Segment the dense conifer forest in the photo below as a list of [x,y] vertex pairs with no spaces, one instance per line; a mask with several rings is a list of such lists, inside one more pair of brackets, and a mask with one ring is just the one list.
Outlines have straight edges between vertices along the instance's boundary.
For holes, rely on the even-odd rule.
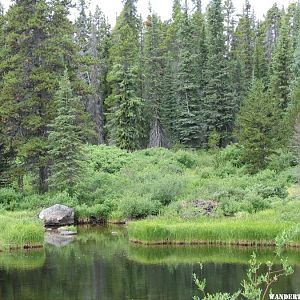
[[77,12],[75,21],[71,21],[70,12],[75,6],[68,0],[14,1],[7,11],[0,10],[0,185],[4,188],[12,187],[22,194],[30,184],[30,193],[60,192],[65,191],[72,195],[81,175],[85,173],[83,164],[87,161],[87,148],[93,145],[104,145],[115,146],[129,152],[149,148],[165,148],[216,151],[234,143],[239,152],[239,163],[244,166],[249,174],[254,174],[268,166],[270,158],[288,153],[291,165],[296,164],[299,156],[300,67],[300,5],[293,2],[284,9],[274,4],[261,20],[257,18],[249,0],[245,0],[242,13],[237,13],[231,0],[211,0],[207,7],[202,7],[201,0],[186,1],[174,0],[172,14],[168,21],[162,21],[159,15],[149,7],[149,16],[144,20],[137,14],[137,0],[123,0],[123,9],[112,29],[100,7],[91,12],[85,0],[80,0],[76,5]]

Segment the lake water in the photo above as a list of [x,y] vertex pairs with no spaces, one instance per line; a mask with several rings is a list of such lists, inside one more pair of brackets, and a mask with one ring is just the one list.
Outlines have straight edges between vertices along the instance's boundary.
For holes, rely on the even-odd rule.
[[[0,253],[0,300],[123,300],[127,299],[168,300],[187,300],[197,293],[192,280],[192,274],[196,273],[201,277],[207,278],[208,292],[224,291],[232,292],[239,288],[240,281],[245,277],[248,260],[254,249],[217,247],[147,247],[132,245],[128,242],[125,229],[118,227],[82,227],[74,240],[58,240],[52,235],[47,237],[48,241],[56,245],[46,244],[45,249],[40,251]],[[280,293],[300,293],[300,252],[295,250],[287,253],[295,269],[295,273],[291,276],[282,279],[273,291]],[[256,250],[258,257],[263,260],[271,259],[273,255],[273,250]],[[203,269],[200,268],[199,262],[203,262]]]

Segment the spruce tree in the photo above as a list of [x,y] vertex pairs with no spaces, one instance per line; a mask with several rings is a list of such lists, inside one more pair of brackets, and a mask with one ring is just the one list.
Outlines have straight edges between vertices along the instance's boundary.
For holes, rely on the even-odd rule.
[[207,40],[208,50],[208,56],[206,72],[206,85],[204,91],[205,98],[204,105],[204,122],[203,127],[206,130],[205,139],[208,143],[209,136],[216,131],[220,136],[219,146],[225,146],[230,140],[236,107],[235,100],[230,82],[230,75],[229,66],[225,55],[226,51],[224,31],[224,18],[221,0],[212,0],[209,5],[207,15],[207,24],[208,36]]
[[[52,122],[54,110],[53,96],[57,88],[58,79],[66,66],[70,66],[70,71],[74,84],[80,92],[80,83],[76,78],[74,71],[76,67],[76,50],[72,39],[73,29],[72,23],[68,18],[70,3],[66,1],[35,1],[22,0],[15,1],[6,14],[2,42],[6,45],[0,52],[0,118],[3,122],[4,133],[8,140],[10,147],[14,149],[19,164],[15,164],[15,172],[20,178],[24,172],[31,172],[36,176],[38,189],[41,193],[47,191],[47,185],[49,161],[47,149],[48,124]],[[23,181],[20,179],[20,187]]]
[[254,172],[264,168],[267,164],[267,159],[269,155],[273,153],[280,144],[279,142],[280,138],[278,134],[278,124],[280,121],[278,111],[278,107],[276,101],[271,97],[269,93],[265,91],[265,86],[261,80],[256,80],[253,84],[248,96],[242,105],[237,121],[237,125],[239,144],[243,150],[243,162],[248,165],[249,171]]
[[92,63],[89,69],[89,83],[92,89],[90,96],[89,94],[88,110],[91,114],[93,120],[96,125],[96,136],[95,143],[100,144],[104,144],[106,139],[104,125],[105,127],[104,104],[106,98],[107,98],[109,91],[109,87],[107,82],[107,78],[109,62],[108,58],[110,45],[110,27],[103,13],[97,5],[94,15],[91,18],[91,32],[89,44],[89,52],[92,59]]
[[126,0],[124,3],[124,8],[117,20],[117,22],[112,34],[112,44],[109,55],[111,65],[108,76],[108,81],[111,87],[111,93],[106,102],[108,107],[107,118],[107,128],[110,142],[124,149],[131,150],[135,150],[141,147],[141,144],[144,137],[143,123],[144,119],[143,113],[144,105],[143,99],[140,97],[141,93],[140,72],[140,43],[139,35],[140,21],[136,14],[136,0]]
[[165,69],[165,58],[164,56],[165,52],[163,47],[164,33],[163,23],[155,13],[153,13],[147,17],[145,24],[145,43],[144,47],[145,57],[145,69],[144,73],[145,79],[145,97],[150,126],[149,143],[149,147],[163,147],[167,145],[167,139],[165,134],[164,125],[162,120],[163,116],[162,102],[164,94],[164,83],[162,79]]
[[81,162],[83,158],[82,151],[82,145],[80,127],[77,122],[78,114],[78,109],[81,104],[80,99],[74,95],[67,71],[66,69],[59,83],[59,89],[56,94],[54,99],[56,111],[54,120],[52,124],[50,124],[50,130],[48,138],[49,155],[51,159],[51,163],[49,183],[52,190],[59,191],[66,190],[71,193],[82,172]]
[[197,64],[200,53],[195,52],[193,48],[194,44],[193,33],[193,25],[191,19],[188,14],[187,1],[186,1],[183,15],[181,19],[178,40],[179,45],[178,66],[178,72],[176,78],[176,82],[177,89],[176,94],[178,98],[177,133],[178,131],[179,142],[190,147],[199,147],[201,138],[200,121],[200,115],[201,99],[199,91],[199,77],[196,76],[202,70],[197,68],[200,66]]
[[279,9],[276,3],[268,10],[268,11],[265,19],[262,25],[264,28],[265,36],[265,41],[266,53],[268,61],[269,66],[270,65],[272,60],[273,54],[274,51],[278,40],[281,23],[282,15],[282,10]]
[[280,107],[284,110],[288,107],[289,101],[290,90],[290,86],[292,75],[292,42],[291,38],[289,34],[288,21],[287,17],[285,17],[282,24],[278,41],[274,54],[272,61],[271,70],[271,75],[270,90],[272,94],[280,103]]
[[260,25],[258,25],[255,41],[253,57],[253,74],[254,80],[259,79],[257,80],[262,80],[265,85],[266,87],[269,79],[268,74],[268,65],[265,46],[264,42],[265,40],[265,34]]
[[249,0],[246,0],[244,6],[243,13],[239,19],[238,25],[234,34],[234,59],[238,60],[241,70],[241,74],[242,90],[238,92],[243,98],[247,92],[248,88],[251,84],[253,72],[253,55],[255,30],[254,17],[251,13],[251,6]]
[[181,21],[183,15],[180,2],[179,0],[173,0],[172,20],[167,24],[165,42],[164,40],[165,45],[164,46],[166,50],[165,56],[166,66],[165,71],[162,78],[164,87],[163,104],[163,121],[165,125],[165,130],[170,144],[174,144],[179,142],[178,124],[179,98],[177,94],[177,77],[179,65],[179,54],[180,48],[178,39]]

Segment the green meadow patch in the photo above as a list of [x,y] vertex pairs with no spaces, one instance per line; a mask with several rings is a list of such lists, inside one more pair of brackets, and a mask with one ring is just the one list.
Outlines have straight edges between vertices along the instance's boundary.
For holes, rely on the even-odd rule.
[[[133,222],[129,223],[128,228],[129,239],[133,242],[147,244],[220,244],[250,246],[271,246],[275,244],[275,239],[277,235],[294,224],[293,222],[281,222],[276,219],[275,214],[272,210],[267,210],[256,214],[242,217],[222,218],[201,218],[198,220],[185,221],[178,219],[170,219],[156,218]],[[300,238],[299,234],[290,246],[300,246]]]
[[21,249],[38,248],[43,246],[44,242],[44,228],[41,222],[40,222],[34,218],[33,213],[23,212],[1,212],[0,217],[0,251],[17,249]]

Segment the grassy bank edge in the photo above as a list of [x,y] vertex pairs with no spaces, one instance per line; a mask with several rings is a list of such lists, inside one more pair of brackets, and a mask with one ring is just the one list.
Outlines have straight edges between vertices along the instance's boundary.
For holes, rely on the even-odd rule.
[[20,212],[9,212],[1,211],[0,218],[0,252],[7,251],[17,250],[22,249],[36,249],[43,248],[44,244],[44,227],[42,223],[37,218],[35,212],[24,211]]
[[[227,219],[223,218],[221,219],[206,219],[197,221],[168,220],[160,219],[151,219],[140,221],[136,221],[128,223],[128,233],[129,239],[132,243],[148,245],[233,245],[237,246],[274,247],[276,236],[295,224],[291,222],[279,222],[278,220],[266,218],[264,221],[257,218],[242,219],[234,218]],[[300,248],[300,235],[297,235],[294,241],[289,244],[287,247]],[[262,213],[259,217],[263,217]]]

